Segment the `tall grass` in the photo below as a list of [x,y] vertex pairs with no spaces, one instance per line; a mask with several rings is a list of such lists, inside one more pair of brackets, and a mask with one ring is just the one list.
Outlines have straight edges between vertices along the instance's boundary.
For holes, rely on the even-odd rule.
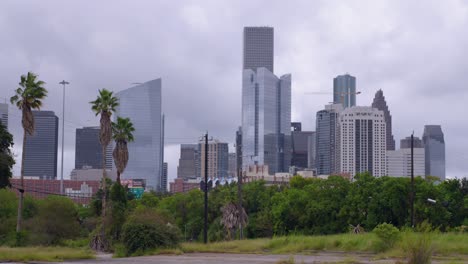
[[33,261],[42,261],[55,262],[67,260],[88,259],[94,258],[94,254],[90,250],[84,249],[80,249],[61,247],[20,247],[16,248],[4,247],[0,247],[0,261],[16,261],[20,262]]

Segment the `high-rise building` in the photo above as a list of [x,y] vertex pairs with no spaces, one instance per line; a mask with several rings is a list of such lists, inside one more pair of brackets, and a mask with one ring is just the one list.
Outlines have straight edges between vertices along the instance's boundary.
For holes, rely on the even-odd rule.
[[169,163],[165,162],[163,164],[163,170],[161,184],[162,185],[161,190],[162,191],[166,192],[168,187],[167,188],[168,180],[168,164]]
[[339,103],[343,105],[344,108],[351,107],[356,105],[356,78],[348,74],[340,75],[334,78],[333,83],[333,101],[335,104]]
[[392,132],[392,117],[391,115],[382,90],[378,90],[375,95],[372,105],[372,107],[382,111],[384,112],[385,121],[386,125],[386,129],[387,137],[386,142],[387,146],[387,150],[395,150],[395,141]]
[[53,111],[32,111],[35,123],[35,130],[33,135],[26,134],[25,150],[24,157],[24,176],[34,176],[46,179],[55,179],[57,176],[57,161],[58,139],[58,118]]
[[177,178],[184,178],[182,179],[195,178],[200,177],[200,150],[198,144],[181,144],[179,164],[177,170]]
[[291,125],[291,130],[294,131],[302,131],[302,126],[301,122],[292,122]]
[[444,135],[440,125],[426,125],[424,129],[424,133],[422,137],[425,151],[425,172],[427,176],[435,176],[439,177],[442,181],[445,180],[445,146]]
[[7,130],[8,128],[8,104],[6,104],[0,103],[0,122]]
[[348,174],[353,178],[358,173],[368,172],[377,177],[383,176],[387,175],[386,140],[386,125],[383,111],[370,107],[350,107],[342,111],[339,116],[340,162],[341,173]]
[[301,169],[309,168],[309,157],[314,154],[310,151],[310,147],[309,142],[313,140],[315,132],[309,131],[302,131],[301,124],[300,122],[292,122],[291,125],[292,132],[291,133],[292,149],[292,153],[291,166],[295,166],[296,168]]
[[119,92],[115,94],[119,99],[119,105],[114,116],[114,120],[118,116],[130,119],[135,129],[133,133],[135,140],[128,144],[129,160],[126,168],[121,179],[142,179],[146,181],[146,188],[152,190],[158,191],[164,188],[162,180],[163,172],[163,157],[164,147],[163,130],[162,97],[161,92],[162,88],[161,79],[156,79],[135,86]]
[[[82,169],[83,167],[95,169],[102,169],[102,149],[99,138],[100,127],[85,127],[76,129],[75,152],[75,169]],[[106,150],[105,156],[106,158],[106,169],[113,169],[113,157],[112,159],[113,144],[109,144]]]
[[316,137],[317,133],[314,131],[310,136],[308,140],[308,168],[311,169],[316,169]]
[[228,176],[231,177],[237,177],[237,154],[235,153],[229,153],[228,160]]
[[[397,177],[411,177],[411,136],[401,140],[400,146],[400,150],[387,150],[387,165],[388,167],[387,172],[388,176]],[[425,152],[423,147],[422,142],[418,137],[414,137],[413,146],[414,175],[415,176],[425,176]]]
[[326,106],[324,110],[318,111],[316,117],[315,149],[315,166],[318,175],[328,175],[340,172],[338,160],[339,160],[338,131],[338,121],[339,113],[344,110],[342,104],[332,104]]
[[291,74],[284,75],[279,78],[265,68],[257,68],[256,72],[250,69],[243,70],[242,111],[242,167],[246,168],[251,165],[267,165],[271,174],[278,172],[288,172],[291,160]]
[[243,168],[242,163],[242,156],[243,158],[242,149],[242,127],[240,126],[236,132],[236,153],[237,159],[236,168],[241,169]]
[[259,68],[267,68],[270,72],[274,72],[274,29],[271,27],[244,27],[243,46],[243,70],[249,69],[255,71]]
[[[215,140],[208,143],[208,179],[227,178],[228,174],[229,153],[228,144]],[[204,180],[205,174],[205,141],[199,143],[200,155],[200,175]]]

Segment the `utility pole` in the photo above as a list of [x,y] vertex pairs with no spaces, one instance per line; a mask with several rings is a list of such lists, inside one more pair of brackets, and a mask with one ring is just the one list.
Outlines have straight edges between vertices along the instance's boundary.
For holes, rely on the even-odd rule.
[[204,197],[204,243],[207,244],[207,239],[208,219],[208,132],[206,132],[205,137],[205,157],[204,163],[205,161],[205,166],[204,170],[205,174]]
[[239,221],[239,237],[242,241],[243,237],[243,216],[242,197],[242,169],[240,168],[238,168],[238,203]]
[[70,83],[64,80],[59,83],[63,85],[63,99],[62,118],[62,133],[61,160],[61,169],[60,188],[60,192],[63,196],[64,192],[63,180],[64,160],[64,130],[65,110],[65,86]]
[[411,135],[411,225],[414,229],[414,200],[415,196],[414,189],[414,130],[413,133]]

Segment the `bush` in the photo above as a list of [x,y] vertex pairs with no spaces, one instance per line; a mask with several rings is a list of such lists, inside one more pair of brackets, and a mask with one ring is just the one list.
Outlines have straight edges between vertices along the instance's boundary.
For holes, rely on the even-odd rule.
[[432,244],[432,233],[428,232],[417,233],[407,232],[404,239],[403,244],[403,250],[407,258],[409,264],[422,264],[431,263],[431,259],[434,248]]
[[181,238],[179,229],[168,221],[169,220],[153,209],[147,208],[136,209],[132,216],[131,214],[123,227],[122,234],[122,241],[126,251],[126,255],[137,255],[142,254],[146,251],[162,247],[172,247],[177,246]]
[[380,224],[376,227],[375,227],[373,231],[381,241],[383,247],[381,248],[384,250],[388,249],[394,246],[396,242],[400,239],[400,233],[398,229],[391,224],[385,223],[381,224]]

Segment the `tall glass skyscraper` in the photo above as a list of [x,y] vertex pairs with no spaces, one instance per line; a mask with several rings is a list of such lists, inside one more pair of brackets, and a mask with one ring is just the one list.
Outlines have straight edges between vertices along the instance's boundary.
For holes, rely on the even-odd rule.
[[338,120],[339,114],[343,109],[342,104],[334,104],[332,105],[327,105],[325,109],[317,112],[316,119],[315,150],[316,148],[315,159],[315,164],[318,175],[328,175],[340,172],[338,161],[339,157],[338,132]]
[[156,79],[132,87],[117,93],[116,95],[119,99],[119,104],[114,119],[118,117],[129,117],[134,126],[134,142],[128,143],[129,159],[128,164],[122,176],[123,179],[142,179],[146,180],[146,188],[153,190],[162,190],[166,188],[163,184],[162,180],[163,172],[163,155],[164,147],[162,106],[161,87],[161,79]]
[[445,180],[445,146],[444,135],[440,125],[425,125],[424,130],[423,137],[422,137],[425,150],[425,169],[426,175],[431,176],[435,176],[439,177],[442,181]]
[[31,176],[40,177],[46,179],[55,179],[57,176],[57,162],[58,140],[58,118],[53,111],[32,111],[35,122],[35,131],[33,135],[26,134],[24,165],[24,176]]
[[[77,128],[76,131],[75,158],[75,169],[81,169],[84,167],[90,167],[96,169],[102,169],[102,149],[99,138],[100,127],[84,127],[82,128]],[[112,153],[113,149],[113,144],[109,144],[105,153],[106,157],[106,169],[112,169],[113,165]]]
[[334,78],[333,83],[333,102],[342,104],[344,108],[351,107],[356,105],[356,78],[348,74],[340,75]]
[[274,72],[274,29],[271,27],[245,27],[244,30],[243,57],[243,69],[250,69],[254,71],[258,68],[263,67],[267,69],[271,72]]
[[279,78],[265,68],[257,68],[256,72],[250,69],[243,70],[242,111],[242,151],[243,159],[242,163],[244,168],[250,165],[268,165],[270,174],[278,172],[288,172],[291,160],[291,74],[284,75]]

